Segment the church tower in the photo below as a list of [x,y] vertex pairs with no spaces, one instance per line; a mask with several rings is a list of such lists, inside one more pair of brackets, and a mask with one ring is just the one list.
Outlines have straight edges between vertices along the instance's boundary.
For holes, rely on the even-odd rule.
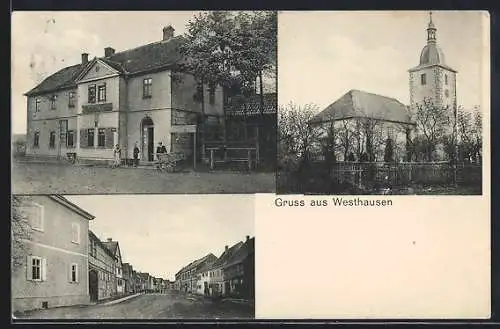
[[436,33],[437,30],[432,20],[432,12],[429,15],[429,21],[427,29],[427,43],[424,47],[421,52],[419,65],[409,70],[410,104],[410,109],[415,110],[417,104],[423,104],[425,100],[430,100],[434,105],[439,106],[448,107],[452,112],[456,107],[456,77],[457,71],[446,65],[445,60],[444,53],[437,44]]

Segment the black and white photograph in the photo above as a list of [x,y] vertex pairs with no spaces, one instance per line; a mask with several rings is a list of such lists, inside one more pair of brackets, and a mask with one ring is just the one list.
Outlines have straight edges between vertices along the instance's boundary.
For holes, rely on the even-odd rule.
[[[83,196],[39,195],[12,195],[11,243],[12,257],[11,289],[13,318],[18,320],[29,319],[64,319],[79,320],[132,319],[147,320],[170,319],[252,319],[255,315],[254,305],[255,277],[254,197],[250,195],[132,195]],[[237,218],[229,214],[238,214]]]
[[327,12],[280,12],[278,33],[279,83],[277,193],[282,194],[340,194],[363,195],[379,194],[412,195],[483,195],[483,161],[489,159],[487,144],[483,137],[483,126],[489,122],[489,18],[487,13],[478,11],[361,11]]
[[212,11],[190,12],[178,11],[138,12],[50,12],[22,11],[12,13],[12,190],[19,194],[182,193],[275,193],[277,100],[276,79],[277,13],[270,11]]

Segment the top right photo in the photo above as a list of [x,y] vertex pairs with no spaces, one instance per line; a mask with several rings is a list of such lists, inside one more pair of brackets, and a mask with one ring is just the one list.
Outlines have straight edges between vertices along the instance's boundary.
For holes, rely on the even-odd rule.
[[479,11],[390,11],[312,12],[280,12],[278,23],[278,124],[279,130],[277,184],[277,194],[381,195],[482,195],[487,190],[482,181],[489,184],[490,42],[488,13]]

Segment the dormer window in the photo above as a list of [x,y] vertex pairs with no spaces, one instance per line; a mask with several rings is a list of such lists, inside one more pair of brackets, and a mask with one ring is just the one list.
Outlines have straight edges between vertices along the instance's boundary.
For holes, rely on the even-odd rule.
[[98,87],[98,101],[101,102],[105,102],[106,100],[106,85],[104,84],[99,86]]
[[94,85],[90,85],[88,88],[88,103],[95,103],[96,101],[96,86]]

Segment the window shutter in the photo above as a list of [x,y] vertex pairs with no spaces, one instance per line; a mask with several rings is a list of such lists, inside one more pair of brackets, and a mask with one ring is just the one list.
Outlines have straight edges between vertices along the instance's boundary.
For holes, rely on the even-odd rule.
[[81,281],[79,279],[79,268],[78,264],[75,264],[76,273],[75,278],[76,276],[76,282],[77,282]]
[[39,212],[38,213],[39,217],[40,229],[44,230],[44,207],[41,205],[39,205],[38,208]]
[[112,129],[114,128],[105,128],[105,148],[112,149],[114,146],[114,135]]
[[87,129],[80,129],[80,147],[83,148],[88,148],[88,142]]
[[27,256],[27,280],[31,281],[32,279],[32,256]]
[[46,281],[47,266],[47,262],[46,258],[44,258],[42,259],[41,270],[41,279],[42,281]]
[[72,264],[69,264],[68,271],[68,282],[70,282],[71,284],[72,280],[72,276],[71,278],[72,272]]

